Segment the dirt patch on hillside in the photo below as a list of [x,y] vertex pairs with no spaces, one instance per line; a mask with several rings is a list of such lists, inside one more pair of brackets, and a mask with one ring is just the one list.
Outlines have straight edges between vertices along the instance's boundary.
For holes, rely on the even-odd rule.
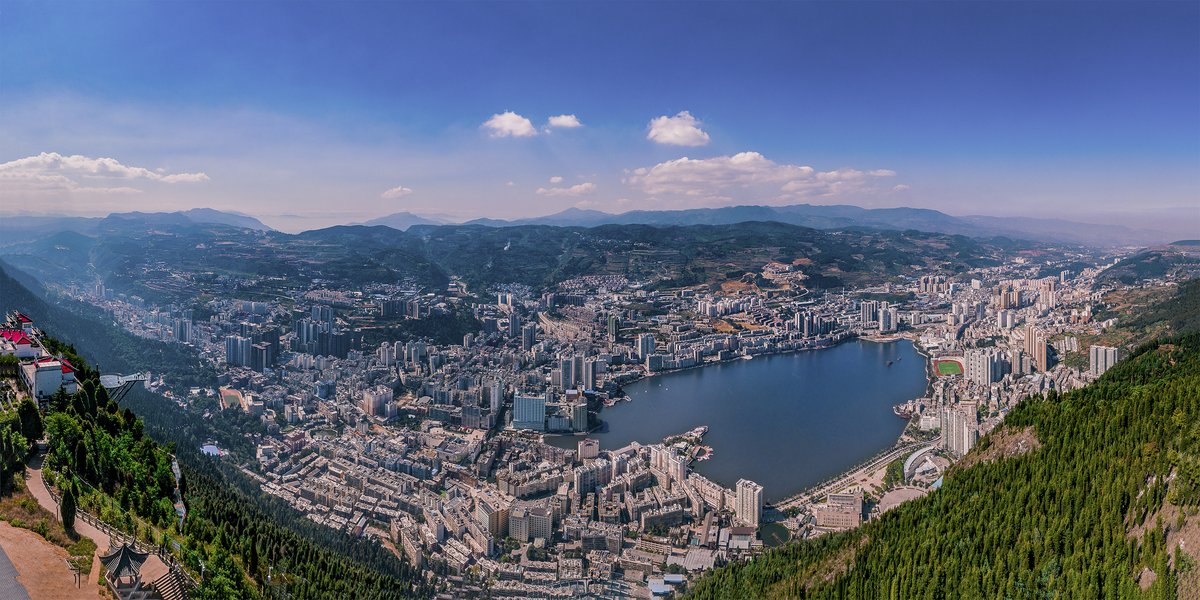
[[789,586],[789,582],[804,582],[804,588],[810,590],[831,584],[835,580],[849,571],[855,564],[855,558],[864,545],[868,543],[869,538],[861,533],[854,539],[849,541],[839,550],[820,562],[795,573],[777,584],[774,590],[769,590],[767,597],[785,597],[781,592]]
[[721,291],[726,294],[734,294],[748,292],[754,288],[753,284],[744,281],[736,280],[721,282]]
[[32,600],[49,599],[81,599],[94,600],[100,597],[96,585],[88,582],[88,576],[83,576],[78,589],[75,584],[75,579],[66,562],[69,556],[66,550],[49,542],[34,532],[14,527],[8,523],[0,521],[0,544],[18,572],[17,581],[26,588]]
[[[1156,526],[1160,521],[1166,534],[1166,546],[1171,567],[1178,570],[1177,589],[1177,598],[1200,598],[1200,512],[1195,508],[1182,508],[1165,501],[1163,506],[1158,510],[1149,514],[1143,522],[1129,529],[1127,536],[1131,539],[1141,539],[1147,530]],[[1144,590],[1149,586],[1145,571],[1136,578]],[[1152,578],[1158,576],[1151,571]],[[1184,553],[1186,558],[1178,555]]]
[[1143,592],[1149,589],[1157,579],[1157,574],[1151,569],[1145,566],[1135,580]]
[[968,468],[975,464],[1020,456],[1039,449],[1042,445],[1031,425],[1020,429],[1004,428],[989,434],[987,443],[985,448],[978,448],[970,453],[959,462],[955,467],[961,469]]

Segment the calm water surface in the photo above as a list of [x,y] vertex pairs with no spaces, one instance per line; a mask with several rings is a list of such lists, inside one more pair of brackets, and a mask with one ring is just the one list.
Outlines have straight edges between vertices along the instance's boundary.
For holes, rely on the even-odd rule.
[[[730,488],[743,476],[763,485],[766,499],[776,501],[841,472],[893,444],[907,423],[892,413],[891,406],[925,395],[926,379],[924,360],[907,340],[879,343],[856,340],[829,349],[759,357],[647,378],[624,388],[632,400],[603,410],[600,416],[609,427],[596,435],[603,449],[615,449],[634,441],[653,444],[668,435],[682,433],[703,424],[710,428],[704,442],[714,449],[713,458],[693,463],[695,470]],[[557,445],[571,448],[581,438],[561,437],[547,440]]]

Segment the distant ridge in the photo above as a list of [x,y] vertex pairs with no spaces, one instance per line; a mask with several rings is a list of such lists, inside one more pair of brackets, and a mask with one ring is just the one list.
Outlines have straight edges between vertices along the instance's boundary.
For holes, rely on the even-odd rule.
[[222,224],[260,231],[270,231],[273,229],[256,218],[245,214],[231,211],[220,211],[208,208],[194,208],[180,213],[197,223],[205,223]]
[[[1200,246],[1200,240],[1171,241],[1169,236],[1161,232],[1114,225],[1100,225],[1057,219],[981,216],[952,216],[936,210],[906,207],[871,209],[850,205],[820,205],[798,204],[785,206],[744,205],[730,207],[656,211],[636,210],[617,214],[574,208],[541,217],[508,220],[481,218],[457,224],[451,217],[400,212],[350,225],[381,226],[403,231],[416,227],[435,227],[459,224],[486,227],[509,227],[527,225],[591,228],[606,225],[648,225],[653,226],[724,225],[754,221],[773,222],[824,230],[837,230],[859,228],[886,230],[909,230],[984,238],[1006,237],[1010,239],[1101,247],[1134,246],[1152,247],[1165,245]],[[105,217],[8,216],[0,219],[0,247],[36,236],[46,236],[66,231],[95,236],[107,226],[145,225],[150,226],[222,225],[264,232],[275,231],[254,217],[238,213],[197,207],[186,211],[153,213],[139,212],[113,213]]]
[[385,226],[404,231],[415,225],[438,225],[447,224],[448,221],[426,217],[409,212],[399,212],[366,221],[363,225],[376,226]]
[[16,215],[0,217],[0,245],[30,237],[45,236],[62,232],[72,232],[92,236],[96,235],[107,225],[118,225],[139,224],[164,226],[207,225],[222,225],[257,231],[274,231],[254,217],[238,213],[222,211],[209,208],[195,208],[186,211],[166,212],[134,212],[112,213],[104,217],[64,217]]
[[785,206],[750,205],[714,208],[650,211],[638,210],[617,214],[572,208],[547,216],[507,221],[494,219],[478,219],[465,223],[488,226],[543,225],[591,227],[616,224],[675,225],[720,225],[751,221],[773,221],[819,229],[841,229],[857,227],[896,230],[912,229],[929,232],[978,237],[1006,237],[1039,241],[1099,246],[1150,245],[1165,243],[1169,238],[1160,232],[1135,229],[1123,226],[1090,224],[1057,219],[1045,219],[1014,217],[971,216],[955,217],[936,210],[906,207],[871,209],[850,205],[822,205],[798,204]]

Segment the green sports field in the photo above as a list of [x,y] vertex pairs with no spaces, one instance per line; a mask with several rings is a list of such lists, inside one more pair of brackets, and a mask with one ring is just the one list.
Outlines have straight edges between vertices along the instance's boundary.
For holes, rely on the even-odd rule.
[[962,374],[962,367],[957,361],[938,361],[936,364],[937,372],[939,376],[955,375]]

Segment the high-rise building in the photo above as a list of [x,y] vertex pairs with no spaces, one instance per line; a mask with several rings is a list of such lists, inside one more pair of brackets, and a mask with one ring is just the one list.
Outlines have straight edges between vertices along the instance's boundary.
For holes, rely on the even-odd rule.
[[1044,334],[1040,331],[1031,323],[1026,326],[1025,339],[1025,352],[1030,355],[1038,372],[1046,372],[1049,368],[1047,343]]
[[578,456],[580,460],[586,460],[598,458],[600,445],[597,439],[588,438],[578,442],[577,446]]
[[572,359],[573,362],[572,371],[573,376],[572,387],[577,387],[582,383],[584,375],[585,356],[581,355],[575,355]]
[[793,329],[805,337],[809,337],[811,315],[808,311],[799,311],[794,316]]
[[498,379],[494,379],[489,384],[487,391],[490,413],[497,414],[503,402],[503,383]]
[[1005,309],[997,311],[996,316],[998,326],[1005,329],[1011,329],[1016,326],[1017,319],[1017,315],[1016,311]]
[[387,404],[391,401],[393,394],[391,389],[385,386],[380,385],[363,391],[361,401],[361,409],[367,416],[386,416]]
[[673,454],[667,458],[667,467],[668,475],[673,482],[681,484],[685,483],[687,474],[688,460],[685,456],[677,454]]
[[553,515],[547,508],[540,506],[529,509],[528,514],[529,523],[528,528],[529,536],[530,540],[542,539],[547,540],[551,539],[553,528]]
[[535,324],[530,323],[523,326],[521,331],[522,337],[522,351],[526,352],[531,351],[536,342],[536,334],[537,328]]
[[382,342],[377,353],[377,357],[380,363],[386,366],[391,366],[395,361],[395,350],[393,345],[387,342]]
[[226,356],[226,364],[233,366],[237,366],[250,367],[253,359],[252,352],[252,340],[248,337],[244,337],[236,335],[226,336],[225,344]]
[[886,333],[895,332],[899,326],[899,314],[896,308],[891,307],[879,310],[879,315],[880,333]]
[[609,315],[607,322],[607,331],[609,342],[615,342],[618,338],[620,326],[620,318],[616,315]]
[[519,395],[514,397],[513,404],[513,415],[512,424],[514,429],[526,429],[538,431],[545,431],[546,412],[546,398],[538,396],[527,396]]
[[271,345],[265,342],[251,343],[250,354],[250,368],[257,372],[262,372],[273,365],[274,361],[274,355]]
[[597,367],[599,360],[592,358],[588,358],[583,364],[582,374],[580,383],[585,390],[592,390],[596,388],[597,378]]
[[860,303],[860,318],[861,326],[865,328],[875,324],[878,318],[879,304],[877,301],[869,300],[865,300]]
[[637,339],[638,357],[639,361],[644,362],[651,355],[655,353],[656,341],[654,335],[649,333],[644,333],[639,335]]
[[540,538],[548,541],[551,537],[553,514],[543,506],[530,506],[526,503],[516,503],[509,512],[508,536],[520,541],[527,542]]
[[938,294],[946,291],[948,286],[944,276],[925,275],[920,278],[918,292],[924,294]]
[[958,456],[963,456],[973,448],[979,436],[977,415],[975,403],[963,403],[956,406],[943,407],[940,415],[941,437],[941,446],[946,450]]
[[991,348],[972,349],[965,352],[964,360],[965,366],[965,379],[981,386],[987,386],[999,380],[1002,376],[1003,359],[999,351]]
[[574,368],[575,364],[573,358],[569,357],[559,359],[559,370],[561,374],[561,386],[564,390],[575,387],[576,376]]
[[311,319],[315,322],[326,324],[329,328],[333,327],[335,318],[333,309],[329,306],[317,305],[313,305],[311,312]]
[[734,506],[736,520],[746,526],[757,528],[760,524],[763,501],[763,487],[755,482],[745,479],[740,479],[735,486],[736,500]]
[[1089,348],[1089,372],[1094,375],[1098,376],[1103,374],[1121,359],[1121,350],[1115,347],[1099,346],[1094,345]]
[[588,430],[588,410],[586,402],[578,402],[571,405],[570,409],[571,419],[570,417],[571,429],[576,432],[582,432]]
[[486,529],[493,536],[498,538],[505,537],[508,532],[509,510],[512,502],[507,499],[491,492],[485,492],[476,498],[476,518],[480,526]]
[[529,507],[517,504],[513,506],[510,511],[508,517],[508,536],[514,539],[522,542],[526,542],[530,541],[529,528]]
[[181,343],[187,343],[191,342],[192,335],[191,335],[193,324],[190,319],[175,319],[173,325],[173,336],[175,340]]
[[573,481],[576,492],[581,495],[594,493],[598,487],[608,484],[611,480],[612,470],[608,461],[604,459],[597,459],[589,464],[577,467],[573,471]]

